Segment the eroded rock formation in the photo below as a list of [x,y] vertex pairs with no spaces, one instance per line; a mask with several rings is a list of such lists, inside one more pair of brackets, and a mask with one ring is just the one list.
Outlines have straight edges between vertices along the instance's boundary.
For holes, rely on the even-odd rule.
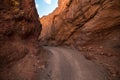
[[[0,0],[0,80],[36,80],[37,78],[36,69],[38,72],[41,67],[41,64],[43,67],[41,68],[44,68],[45,61],[47,52],[41,48],[38,44],[38,37],[40,34],[41,29],[41,25],[39,21],[39,19],[35,6],[34,0]],[[44,54],[41,53],[44,52]],[[39,66],[39,70],[38,68]],[[43,73],[42,75],[44,75]]]
[[59,6],[54,12],[47,16],[42,17],[40,20],[43,26],[43,29],[39,38],[43,44],[44,45],[65,45],[73,47],[83,52],[87,59],[95,59],[100,63],[105,64],[103,65],[108,67],[106,68],[111,72],[113,77],[117,75],[120,75],[120,71],[119,67],[120,61],[120,50],[119,52],[120,46],[120,4],[120,0],[59,0]]

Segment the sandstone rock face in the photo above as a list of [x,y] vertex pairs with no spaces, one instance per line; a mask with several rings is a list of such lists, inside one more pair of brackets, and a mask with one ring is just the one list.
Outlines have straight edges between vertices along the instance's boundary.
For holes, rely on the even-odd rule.
[[[57,16],[68,7],[64,5],[66,4],[70,1],[68,0],[59,0],[58,4],[59,3],[58,5],[59,7],[55,9],[55,11],[48,16],[45,16],[40,19],[41,23],[44,23],[42,24],[43,28],[42,26],[42,31],[40,37],[38,38],[42,40],[42,41],[46,40],[50,37],[51,37],[52,34],[54,30],[54,26],[52,28],[53,23],[54,24],[54,20],[56,17]],[[59,21],[60,23],[60,20]],[[59,26],[60,26],[60,25],[59,24]],[[57,27],[56,26],[56,28],[57,28]]]
[[7,38],[8,35],[8,37],[12,35],[12,36],[14,35],[15,36],[19,36],[21,39],[22,37],[27,38],[32,36],[37,37],[39,35],[41,27],[39,22],[38,19],[38,15],[35,7],[34,7],[35,5],[33,1],[33,0],[28,1],[26,0],[18,1],[20,0],[3,0],[1,1],[0,2],[0,27],[1,25],[0,30],[0,36],[2,37],[4,34]]
[[[110,29],[112,28],[116,29],[119,28],[120,22],[120,1],[118,0],[111,1],[109,0],[74,0],[75,1],[69,0],[63,0],[65,1],[59,0],[59,7],[51,14],[40,19],[41,22],[43,26],[43,29],[41,34],[40,39],[45,39],[45,37],[48,41],[48,43],[52,43],[50,42],[55,41],[55,44],[64,44],[62,43],[71,44],[75,44],[80,42],[80,45],[82,45],[86,43],[86,42],[90,42],[92,40],[95,40],[97,38],[100,38],[100,35],[106,35],[104,34],[105,30],[107,30],[111,32]],[[94,37],[96,36],[96,38],[95,38],[93,39],[93,35]],[[78,41],[75,41],[76,40]]]
[[108,67],[108,68],[113,74],[113,76],[119,73],[120,71],[119,67],[115,67],[120,65],[117,65],[120,63],[119,58],[120,60],[120,50],[119,52],[120,46],[120,22],[120,0],[59,0],[59,5],[54,12],[47,16],[42,17],[40,20],[43,26],[42,25],[42,30],[41,34],[39,38],[43,44],[44,45],[65,45],[70,46],[76,48],[81,51],[84,51],[84,56],[85,54],[87,58],[90,57],[94,58],[95,59],[99,62],[103,64]]
[[[34,76],[35,72],[35,66],[36,62],[40,62],[40,64],[43,64],[41,60],[40,55],[41,52],[44,51],[38,44],[38,37],[40,34],[41,29],[41,25],[39,21],[39,19],[35,6],[34,0],[0,0],[0,80],[36,80]],[[37,67],[40,65],[36,65]],[[41,56],[44,57],[44,55]]]

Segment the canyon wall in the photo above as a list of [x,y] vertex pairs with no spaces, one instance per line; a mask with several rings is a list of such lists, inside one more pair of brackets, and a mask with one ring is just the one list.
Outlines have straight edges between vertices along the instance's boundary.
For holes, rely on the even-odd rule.
[[94,43],[94,41],[99,39],[99,41],[104,38],[111,34],[117,29],[117,30],[119,29],[120,21],[120,1],[118,0],[73,0],[63,0],[65,1],[59,0],[59,5],[54,12],[47,16],[42,17],[40,20],[43,26],[43,28],[42,32],[40,36],[41,41],[43,40],[47,40],[46,46],[47,44],[51,44],[55,45],[58,44],[58,45],[62,44],[71,45],[83,45],[87,43],[92,43],[92,40]]
[[40,18],[40,20],[43,26],[42,27],[42,31],[40,36],[39,39],[41,43],[41,44],[45,45],[58,46],[65,46],[72,47],[77,49],[84,54],[86,58],[91,59],[93,59],[99,62],[100,63],[104,64],[105,67],[106,65],[108,70],[115,76],[119,74],[120,74],[119,63],[120,65],[120,50],[119,52],[120,46],[120,4],[120,0],[59,0],[58,5],[59,5],[55,10],[55,11],[47,16]]
[[[35,70],[37,69],[39,72],[38,66],[40,67],[41,63],[42,65],[44,64],[43,62],[45,58],[46,60],[45,56],[44,56],[47,52],[40,47],[38,41],[38,37],[40,34],[41,29],[41,25],[39,21],[39,17],[36,10],[34,0],[0,0],[0,80],[37,80],[38,77],[37,76]],[[44,53],[44,55],[43,54],[41,53]]]

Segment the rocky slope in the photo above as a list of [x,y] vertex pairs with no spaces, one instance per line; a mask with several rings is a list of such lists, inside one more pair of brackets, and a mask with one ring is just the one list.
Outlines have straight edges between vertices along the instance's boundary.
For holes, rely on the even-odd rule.
[[120,0],[59,0],[59,6],[54,12],[47,16],[42,17],[40,20],[42,24],[43,25],[41,34],[39,38],[41,43],[44,45],[55,45],[53,46],[63,45],[70,46],[76,48],[82,52],[88,59],[93,59],[100,63],[101,63],[109,70],[112,75],[113,78],[115,79],[119,79],[120,77],[120,68],[119,70],[120,62],[120,50],[119,52],[120,46],[120,21]]
[[[34,0],[0,0],[0,80],[36,80],[37,76],[38,76],[36,70],[39,72],[40,72],[41,68],[44,68],[46,63],[47,51],[41,48],[38,44],[38,37],[40,34],[41,29],[41,25],[38,18],[39,18],[36,10]],[[43,73],[42,76],[44,75]]]

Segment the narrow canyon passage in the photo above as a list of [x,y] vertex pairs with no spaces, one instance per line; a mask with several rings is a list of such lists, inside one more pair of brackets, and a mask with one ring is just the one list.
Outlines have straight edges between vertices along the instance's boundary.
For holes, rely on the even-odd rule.
[[[59,0],[55,7],[53,12],[46,16],[41,17],[38,13],[43,13],[51,7],[49,6],[53,6],[52,2],[58,0],[36,0],[41,4],[36,3],[35,5],[35,0],[0,0],[0,80],[120,80],[120,0]],[[48,8],[44,7],[45,4],[47,4]],[[37,9],[42,10],[44,11],[37,11]],[[51,47],[53,46],[60,46],[58,47]],[[64,46],[66,47],[59,47]]]
[[51,75],[51,79],[54,80],[108,80],[108,76],[104,68],[97,64],[93,62],[88,60],[81,54],[76,50],[74,49],[59,47],[44,47],[47,49],[51,51],[52,53],[53,54],[49,63],[48,71],[52,73],[49,74]]

